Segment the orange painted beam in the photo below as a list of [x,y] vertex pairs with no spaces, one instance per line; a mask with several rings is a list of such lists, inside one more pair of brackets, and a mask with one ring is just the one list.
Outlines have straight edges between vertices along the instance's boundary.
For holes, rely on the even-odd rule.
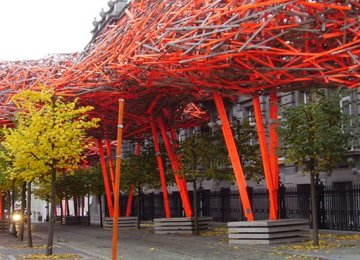
[[272,220],[277,220],[276,202],[274,202],[278,199],[274,197],[274,189],[273,178],[268,150],[266,139],[265,129],[263,123],[259,98],[259,96],[253,96],[253,104],[257,130],[260,148],[262,159],[265,176],[265,180],[267,188],[269,192],[269,210],[270,208],[269,219]]
[[175,181],[178,188],[186,217],[191,217],[192,215],[192,210],[191,205],[188,194],[186,185],[186,181],[184,184],[184,179],[180,177],[178,173],[180,169],[174,152],[172,149],[165,125],[162,119],[158,117],[158,123],[164,144],[167,151],[168,157],[169,157],[172,169],[175,176]]
[[279,140],[277,132],[278,122],[278,100],[277,93],[275,92],[271,92],[270,95],[270,99],[269,116],[270,120],[269,131],[270,137],[269,148],[270,160],[272,176],[273,180],[274,196],[277,199],[274,201],[276,209],[276,212],[278,212],[278,201],[279,179],[279,175],[278,154]]
[[237,184],[239,191],[243,209],[244,210],[244,214],[247,220],[250,221],[254,220],[252,209],[247,189],[247,186],[244,173],[241,164],[239,156],[234,139],[228,118],[222,98],[219,94],[214,92],[213,94],[216,107],[222,124],[221,126],[225,141],[229,154],[230,159],[232,164]]
[[131,215],[132,206],[134,191],[135,190],[134,185],[131,185],[129,190],[129,194],[127,203],[127,207],[125,216],[128,217],[132,216]]
[[110,176],[112,185],[112,189],[114,192],[115,188],[115,179],[114,168],[112,155],[111,146],[109,139],[105,139],[106,151],[107,151],[108,161],[110,172]]
[[164,210],[165,216],[166,218],[170,218],[171,216],[169,203],[167,187],[165,175],[164,165],[162,159],[160,147],[159,143],[158,134],[156,127],[155,122],[153,118],[152,117],[150,121],[153,139],[155,152],[156,157],[159,171],[159,175],[162,189],[163,196]]
[[112,199],[111,190],[109,182],[108,173],[107,171],[105,158],[104,153],[103,145],[101,140],[99,138],[98,140],[98,146],[100,159],[100,163],[102,171],[104,185],[105,189],[105,193],[107,201],[109,212],[110,217],[113,217],[114,213],[113,203]]

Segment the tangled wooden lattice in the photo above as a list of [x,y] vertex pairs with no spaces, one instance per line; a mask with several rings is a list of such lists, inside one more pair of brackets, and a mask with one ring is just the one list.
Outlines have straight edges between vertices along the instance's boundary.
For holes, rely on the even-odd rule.
[[[248,95],[273,91],[289,91],[301,88],[344,86],[352,89],[360,86],[359,62],[360,46],[360,1],[252,0],[157,0],[131,1],[116,23],[108,25],[83,54],[79,58],[75,55],[28,62],[0,62],[1,114],[5,121],[14,112],[9,105],[9,97],[19,89],[33,88],[40,84],[56,87],[59,93],[65,96],[80,96],[82,103],[95,106],[98,114],[103,118],[105,127],[110,129],[116,122],[117,101],[119,97],[126,98],[127,106],[125,117],[128,122],[127,133],[137,134],[149,131],[149,114],[156,113],[165,108],[179,126],[185,127],[196,123],[195,119],[204,116],[196,105],[196,102],[211,99],[211,92],[221,92],[223,96]],[[183,117],[184,111],[191,113],[195,111],[199,117]]]

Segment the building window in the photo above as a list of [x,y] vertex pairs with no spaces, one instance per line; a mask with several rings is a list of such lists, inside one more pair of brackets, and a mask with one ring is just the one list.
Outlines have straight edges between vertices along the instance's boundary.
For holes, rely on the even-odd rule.
[[346,96],[346,97],[341,98],[340,102],[340,106],[342,110],[343,114],[347,115],[351,115],[352,113],[351,105],[350,96]]
[[251,126],[255,126],[255,120],[253,107],[245,107],[244,110],[244,120],[247,120]]

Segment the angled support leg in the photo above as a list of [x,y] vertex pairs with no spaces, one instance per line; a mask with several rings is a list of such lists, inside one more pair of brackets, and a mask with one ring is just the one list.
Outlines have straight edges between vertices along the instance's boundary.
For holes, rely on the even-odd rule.
[[274,191],[275,204],[276,212],[278,212],[278,200],[279,180],[279,176],[278,155],[278,151],[279,141],[277,133],[278,121],[278,104],[277,93],[275,92],[271,92],[270,95],[270,114],[270,127],[269,125],[270,133],[270,152],[269,150],[270,158],[271,170],[273,179]]
[[174,153],[171,146],[164,122],[161,118],[158,118],[159,127],[161,132],[162,138],[164,142],[170,161],[175,177],[175,181],[177,185],[180,195],[185,213],[186,217],[191,217],[192,215],[192,211],[186,185],[184,185],[184,181],[180,177],[178,174],[179,170],[179,165],[177,161]]
[[100,162],[102,171],[104,185],[105,189],[105,193],[110,217],[113,217],[114,211],[112,198],[111,193],[111,189],[109,183],[108,175],[107,171],[106,164],[103,147],[102,142],[99,138],[98,141],[98,146],[100,158]]
[[[125,216],[128,217],[131,215],[132,204],[133,200],[134,189],[135,189],[133,184],[130,186],[128,199],[127,204],[126,212]],[[136,145],[135,149],[135,153],[138,157],[140,154],[141,150],[141,146],[139,142],[137,142]]]
[[[173,151],[177,151],[179,148],[179,146],[177,142],[177,136],[174,128],[172,126],[170,129],[170,133],[173,150]],[[179,176],[181,183],[185,190],[186,188],[186,193],[188,194],[187,188],[187,184],[185,178],[181,176]],[[180,162],[181,162],[181,158],[180,154],[176,154],[176,158],[175,162],[177,165],[178,169],[182,168],[181,167]]]
[[132,208],[133,197],[134,193],[134,185],[131,185],[130,187],[128,200],[127,202],[126,217],[130,217]]
[[275,205],[274,190],[273,179],[270,162],[269,157],[267,144],[266,140],[265,129],[263,123],[259,98],[259,96],[253,96],[253,104],[257,130],[262,159],[264,169],[266,185],[269,192],[269,204],[270,208],[269,219],[272,220],[277,220],[277,214]]
[[222,130],[227,148],[229,153],[230,160],[233,167],[235,176],[239,191],[242,204],[244,210],[244,214],[247,220],[250,221],[254,220],[250,201],[247,189],[247,185],[236,146],[234,139],[226,112],[222,98],[219,94],[214,92],[213,94],[218,113],[222,123]]
[[159,170],[159,174],[162,188],[165,215],[166,219],[171,217],[170,210],[168,195],[166,182],[165,175],[164,165],[162,160],[159,142],[158,135],[155,123],[152,117],[150,122],[151,126],[152,134],[153,135],[154,147],[157,161]]
[[114,167],[113,162],[111,149],[111,145],[109,139],[105,139],[106,149],[107,154],[108,156],[108,160],[110,172],[110,176],[112,185],[112,190],[116,189],[115,188],[115,180]]

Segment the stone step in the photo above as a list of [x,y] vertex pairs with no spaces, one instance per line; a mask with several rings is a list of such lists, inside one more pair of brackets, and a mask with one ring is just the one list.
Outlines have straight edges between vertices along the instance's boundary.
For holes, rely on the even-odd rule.
[[229,239],[229,244],[249,245],[267,245],[284,243],[288,243],[301,242],[309,240],[309,237],[305,236],[304,237],[300,236],[296,236],[296,237],[283,238],[271,239],[263,239],[265,240],[257,239],[244,239],[240,240],[238,239]]
[[[183,217],[185,218],[166,218],[154,219],[154,230],[155,234],[191,234],[195,232],[195,219],[193,218],[189,218]],[[200,230],[207,230],[209,226],[213,219],[210,217],[201,217],[198,219],[199,229]]]
[[254,221],[250,221],[228,222],[228,236],[230,244],[265,244],[288,243],[292,242],[308,240],[308,238],[304,230],[308,229],[308,219],[284,219],[275,221],[268,220]]
[[228,228],[229,234],[232,233],[270,233],[286,231],[300,230],[304,230],[309,228],[309,225],[307,224],[305,225],[283,226],[266,227],[255,227],[257,228],[251,227],[252,228],[246,227],[234,227]]
[[[137,217],[120,217],[118,220],[118,228],[135,228],[137,225]],[[113,227],[113,218],[105,218],[103,222],[103,228],[106,229],[112,229]]]
[[247,233],[233,234],[229,234],[229,239],[266,239],[283,238],[300,236],[304,236],[306,232],[302,231],[294,231],[293,232],[289,232],[269,233]]

